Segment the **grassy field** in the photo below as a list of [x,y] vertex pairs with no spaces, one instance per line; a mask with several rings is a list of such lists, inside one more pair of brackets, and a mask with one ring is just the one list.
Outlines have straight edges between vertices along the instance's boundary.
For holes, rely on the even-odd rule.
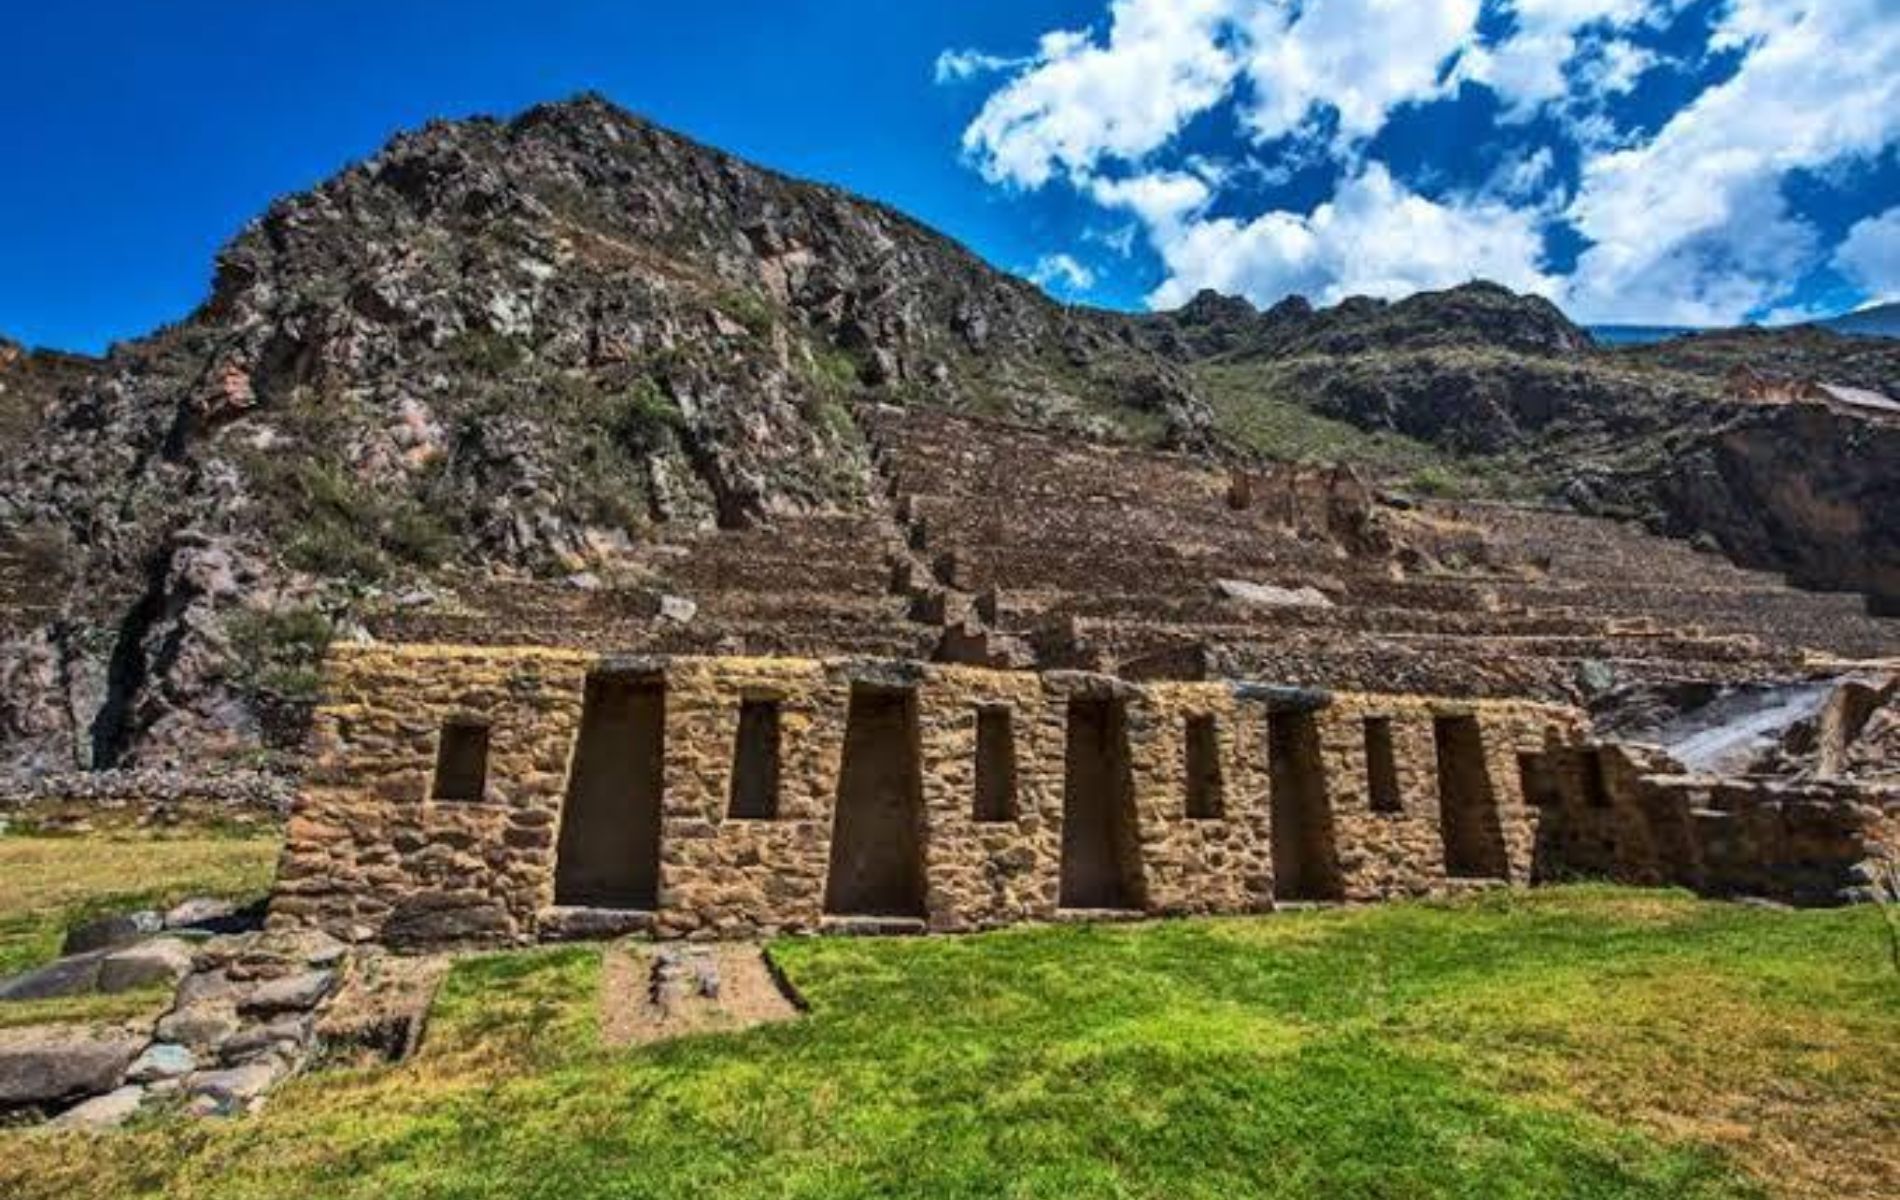
[[266,892],[275,867],[278,844],[274,837],[197,834],[175,836],[121,835],[101,837],[54,837],[0,836],[0,976],[55,958],[65,928],[97,915],[146,907],[163,907],[196,895],[246,899]]
[[1122,927],[1025,929],[962,939],[785,941],[773,950],[812,1007],[802,1021],[636,1049],[605,1050],[598,1044],[599,949],[578,947],[467,958],[450,975],[424,1052],[407,1065],[306,1074],[254,1118],[215,1124],[162,1118],[118,1136],[0,1134],[0,1195],[21,1200],[92,1197],[642,1197],[709,1196],[1394,1197],[1888,1197],[1900,1193],[1900,991],[1878,912],[1784,913],[1705,903],[1680,895],[1580,887],[1438,904]]

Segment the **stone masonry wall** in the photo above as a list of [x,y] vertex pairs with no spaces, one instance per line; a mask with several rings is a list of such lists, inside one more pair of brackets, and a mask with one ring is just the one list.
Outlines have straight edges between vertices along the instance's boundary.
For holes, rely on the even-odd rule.
[[[1477,720],[1510,883],[1531,880],[1539,817],[1519,788],[1518,756],[1579,741],[1583,723],[1575,710],[1538,704],[1300,693],[1211,682],[1130,683],[1093,674],[1008,672],[939,664],[727,658],[624,660],[567,651],[375,645],[335,648],[326,669],[326,700],[315,717],[314,766],[293,811],[271,918],[278,925],[317,924],[343,936],[402,945],[519,942],[577,927],[554,903],[560,821],[589,673],[606,671],[665,683],[664,785],[658,910],[619,925],[670,937],[721,937],[822,930],[842,919],[824,912],[830,842],[853,688],[906,691],[915,697],[926,929],[952,931],[1059,918],[1067,715],[1072,699],[1115,701],[1124,714],[1144,914],[1246,913],[1274,906],[1267,725],[1278,709],[1313,707],[1345,900],[1366,901],[1446,889],[1433,719],[1467,714]],[[728,811],[742,703],[775,702],[781,731],[776,816],[736,820]],[[1001,820],[979,821],[974,810],[978,713],[1007,709],[1014,743],[1014,809]],[[489,726],[486,790],[476,799],[430,798],[441,730],[460,721]],[[1213,717],[1220,778],[1218,818],[1187,816],[1185,729],[1189,717]],[[1374,813],[1368,794],[1364,720],[1373,715],[1391,722],[1401,809]]]
[[1541,760],[1549,787],[1543,798],[1537,861],[1541,878],[1596,877],[1649,886],[1679,886],[1713,896],[1754,896],[1803,905],[1827,905],[1870,900],[1884,873],[1900,865],[1900,788],[1838,780],[1724,778],[1679,774],[1673,763],[1638,747],[1570,745],[1555,749]]

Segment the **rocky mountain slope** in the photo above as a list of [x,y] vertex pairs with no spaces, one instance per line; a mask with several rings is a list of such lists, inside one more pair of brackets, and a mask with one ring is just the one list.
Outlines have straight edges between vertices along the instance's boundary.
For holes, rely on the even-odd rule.
[[0,367],[40,418],[28,450],[0,464],[0,554],[16,564],[0,656],[0,737],[27,763],[100,764],[255,745],[268,731],[270,696],[308,668],[311,648],[360,590],[455,565],[522,574],[576,571],[659,525],[735,525],[862,501],[866,452],[842,401],[857,394],[965,407],[1103,435],[1132,434],[1189,447],[1209,441],[1208,418],[1182,373],[902,216],[831,189],[794,182],[658,129],[592,97],[497,121],[444,122],[403,137],[318,189],[277,203],[222,252],[211,298],[186,321],[121,348],[49,401],[37,356]]
[[[1240,435],[1226,415],[1278,407],[1337,428],[1407,437],[1456,472],[1509,459],[1537,493],[1707,536],[1756,564],[1797,569],[1818,585],[1888,590],[1893,562],[1894,429],[1868,416],[1725,400],[1726,357],[1604,353],[1551,306],[1482,284],[1390,305],[1359,299],[1322,312],[1295,300],[1258,314],[1246,302],[1204,295],[1176,314],[1134,316],[1065,307],[887,207],[764,171],[586,97],[499,120],[439,123],[405,136],[317,189],[276,203],[221,253],[211,296],[190,318],[94,360],[0,348],[0,429],[19,450],[0,461],[0,766],[38,770],[236,760],[293,741],[322,644],[352,629],[361,605],[443,577],[523,578],[606,572],[629,547],[686,529],[744,527],[798,514],[863,511],[874,479],[853,406],[867,400],[944,409],[1221,456],[1283,454],[1283,445]],[[1883,381],[1892,361],[1878,347],[1850,379]]]
[[1395,434],[1451,455],[1445,464],[1468,492],[1559,503],[1585,512],[1640,519],[1655,532],[1706,541],[1745,565],[1783,571],[1803,587],[1864,592],[1879,611],[1900,611],[1900,414],[1833,401],[1817,383],[1900,395],[1900,340],[1841,336],[1818,328],[1724,331],[1631,348],[1600,347],[1549,304],[1486,283],[1389,303],[1357,298],[1320,312],[1295,299],[1258,313],[1243,300],[1203,295],[1176,313],[1137,319],[1152,349],[1187,366],[1228,416],[1275,405],[1329,418],[1355,430]]

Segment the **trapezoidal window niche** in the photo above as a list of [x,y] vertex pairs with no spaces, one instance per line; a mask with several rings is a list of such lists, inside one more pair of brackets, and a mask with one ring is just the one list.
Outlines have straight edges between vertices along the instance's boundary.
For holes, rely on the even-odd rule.
[[662,804],[664,791],[665,693],[662,681],[596,676],[587,681],[582,719],[564,804],[557,852],[556,901],[557,905],[651,911],[658,906]]
[[1128,748],[1125,703],[1111,699],[1076,698],[1068,706],[1059,904],[1066,909],[1138,910],[1144,907],[1145,891]]
[[854,686],[850,697],[842,767],[839,776],[824,905],[827,914],[887,917],[922,917],[925,913],[925,886],[922,848],[923,802],[916,700],[913,691]]
[[491,726],[479,720],[457,719],[445,723],[439,735],[436,762],[430,793],[431,800],[472,803],[485,800]]
[[1434,732],[1440,802],[1440,820],[1447,875],[1456,878],[1502,879],[1508,877],[1509,868],[1496,794],[1487,767],[1481,726],[1475,716],[1435,717]]
[[973,819],[980,823],[1011,822],[1018,817],[1017,776],[1012,711],[1004,707],[987,707],[977,710]]
[[1219,820],[1225,817],[1223,776],[1217,719],[1211,715],[1194,715],[1185,720],[1183,749],[1185,780],[1185,816],[1191,820]]
[[729,818],[745,820],[773,820],[779,813],[781,734],[781,706],[779,701],[770,699],[749,699],[742,702],[734,750],[728,809]]
[[1309,712],[1279,712],[1268,715],[1271,834],[1275,898],[1296,901],[1333,901],[1343,899],[1344,889],[1338,858],[1336,838],[1316,717]]
[[1391,719],[1387,717],[1368,717],[1364,723],[1364,733],[1369,804],[1372,812],[1389,815],[1402,814],[1404,810],[1393,740]]

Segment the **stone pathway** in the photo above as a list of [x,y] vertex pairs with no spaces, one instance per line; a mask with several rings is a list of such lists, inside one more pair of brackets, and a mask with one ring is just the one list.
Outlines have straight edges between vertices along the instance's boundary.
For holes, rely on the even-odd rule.
[[637,1045],[690,1034],[732,1031],[766,1023],[795,1019],[801,1012],[797,1003],[782,987],[759,946],[741,943],[674,943],[659,946],[621,942],[604,949],[601,997],[602,1039],[610,1046]]

